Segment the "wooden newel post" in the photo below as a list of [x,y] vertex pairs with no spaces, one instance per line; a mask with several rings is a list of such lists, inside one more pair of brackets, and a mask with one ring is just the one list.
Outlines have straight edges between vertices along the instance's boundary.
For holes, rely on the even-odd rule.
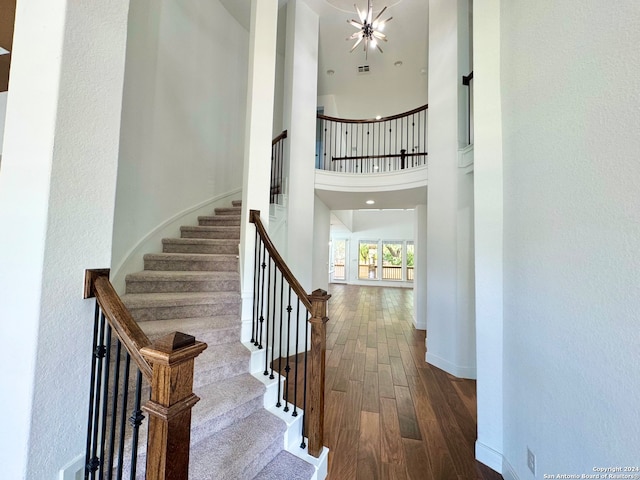
[[191,408],[200,400],[193,392],[194,359],[208,346],[204,343],[195,341],[195,337],[178,332],[174,332],[155,341],[152,345],[141,349],[141,353],[152,366],[151,398],[143,408],[149,415],[149,425],[146,474],[146,480],[183,480],[188,479],[189,453],[191,418]]
[[305,413],[307,423],[308,441],[308,453],[317,458],[323,450],[324,413],[325,362],[326,352],[326,324],[328,320],[327,313],[327,301],[331,296],[326,291],[318,289],[309,296],[312,305],[310,322],[311,328],[310,370],[308,374],[309,390],[309,396],[310,400]]

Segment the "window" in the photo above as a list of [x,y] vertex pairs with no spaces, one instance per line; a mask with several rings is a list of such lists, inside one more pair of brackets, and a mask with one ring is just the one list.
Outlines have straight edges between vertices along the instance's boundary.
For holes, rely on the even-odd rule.
[[406,249],[407,253],[406,254],[406,260],[407,272],[406,277],[407,281],[414,281],[414,242],[407,242]]
[[403,280],[403,242],[383,242],[382,248],[383,256],[383,267],[382,280]]
[[377,270],[378,262],[378,242],[368,241],[359,241],[359,258],[358,279],[378,279],[378,274]]

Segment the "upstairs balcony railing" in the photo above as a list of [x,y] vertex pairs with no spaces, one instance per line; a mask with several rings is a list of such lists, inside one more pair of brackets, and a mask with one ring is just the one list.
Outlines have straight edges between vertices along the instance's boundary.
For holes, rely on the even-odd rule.
[[427,116],[428,104],[410,111],[389,117],[365,120],[343,119],[317,114],[316,169],[347,173],[370,173],[389,172],[427,165]]

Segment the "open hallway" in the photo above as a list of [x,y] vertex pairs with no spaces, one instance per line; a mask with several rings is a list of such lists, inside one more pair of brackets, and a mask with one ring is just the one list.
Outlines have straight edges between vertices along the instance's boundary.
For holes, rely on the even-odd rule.
[[474,460],[474,443],[476,439],[476,394],[475,381],[459,379],[425,363],[425,332],[414,329],[412,324],[413,290],[404,289],[332,284],[330,290],[327,337],[327,359],[325,433],[325,443],[330,449],[328,480],[418,479],[423,480],[495,480],[503,477]]

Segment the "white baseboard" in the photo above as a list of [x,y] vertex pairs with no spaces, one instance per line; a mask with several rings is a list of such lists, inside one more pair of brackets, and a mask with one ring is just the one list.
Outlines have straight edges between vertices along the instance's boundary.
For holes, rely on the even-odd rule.
[[504,460],[502,454],[501,454],[493,449],[478,441],[476,441],[475,446],[475,456],[476,460],[482,463],[497,472],[502,473],[503,466]]
[[459,378],[472,379],[476,379],[477,375],[475,367],[462,366],[456,365],[442,358],[427,351],[426,356],[426,362],[443,370],[452,375]]
[[503,458],[502,467],[502,473],[504,480],[519,480],[519,478],[512,467],[507,460]]

